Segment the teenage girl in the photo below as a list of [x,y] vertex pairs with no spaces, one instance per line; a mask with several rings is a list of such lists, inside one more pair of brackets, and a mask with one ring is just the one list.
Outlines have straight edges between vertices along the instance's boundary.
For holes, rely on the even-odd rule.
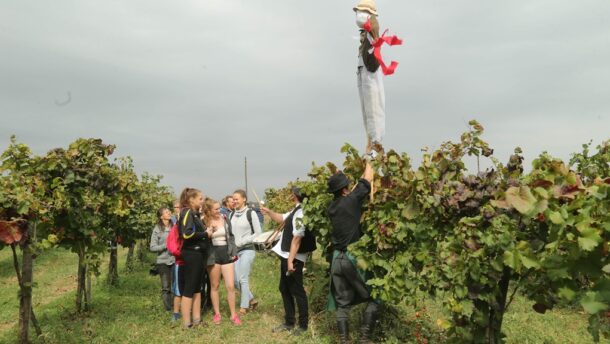
[[211,284],[211,299],[214,312],[213,321],[216,324],[220,324],[221,318],[219,307],[219,287],[221,274],[224,280],[227,293],[227,299],[229,306],[231,316],[230,320],[236,325],[240,325],[241,321],[236,313],[235,300],[234,275],[234,262],[237,258],[237,254],[234,237],[230,225],[225,216],[221,214],[221,207],[218,201],[209,199],[205,201],[204,213],[205,224],[207,228],[207,232],[212,242],[207,262],[207,268]]
[[191,188],[185,188],[180,195],[181,208],[179,219],[179,228],[183,241],[181,255],[184,261],[184,289],[182,293],[181,304],[181,310],[183,323],[186,328],[190,328],[201,323],[201,290],[203,270],[205,266],[204,260],[207,256],[209,242],[205,227],[200,218],[200,210],[203,204],[203,194],[200,190]]
[[[235,190],[233,197],[235,207],[230,216],[230,220],[236,243],[238,259],[235,265],[235,273],[236,286],[241,291],[240,314],[245,314],[249,308],[254,309],[258,303],[254,298],[250,288],[249,280],[249,276],[255,256],[255,251],[253,241],[255,237],[261,233],[261,226],[258,216],[252,210],[247,207],[247,198],[245,190]],[[250,216],[247,215],[250,211]]]

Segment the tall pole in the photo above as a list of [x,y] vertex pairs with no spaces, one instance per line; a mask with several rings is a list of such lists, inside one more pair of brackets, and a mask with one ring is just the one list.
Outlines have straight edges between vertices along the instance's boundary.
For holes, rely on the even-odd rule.
[[246,197],[248,194],[248,186],[247,169],[247,157],[244,157],[244,162],[245,180],[245,185]]

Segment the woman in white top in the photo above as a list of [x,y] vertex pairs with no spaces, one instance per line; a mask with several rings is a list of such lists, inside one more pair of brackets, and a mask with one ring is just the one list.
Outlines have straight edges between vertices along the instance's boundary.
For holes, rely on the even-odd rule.
[[231,315],[230,319],[236,326],[241,324],[240,319],[236,312],[235,305],[234,266],[234,262],[237,257],[235,242],[230,223],[220,211],[221,207],[217,201],[211,199],[207,199],[204,206],[204,221],[207,228],[207,232],[212,242],[212,247],[209,251],[207,262],[207,268],[211,286],[210,294],[214,313],[213,322],[218,325],[221,321],[221,317],[219,307],[219,287],[221,275],[224,279],[227,292],[227,298]]
[[261,225],[258,217],[254,211],[247,206],[247,198],[245,190],[236,190],[233,195],[234,205],[234,209],[230,216],[231,227],[235,236],[235,241],[237,248],[238,259],[236,263],[235,270],[236,287],[240,290],[241,294],[240,307],[240,313],[245,315],[249,308],[254,309],[258,303],[250,289],[249,276],[255,256],[255,250],[253,241],[261,232]]

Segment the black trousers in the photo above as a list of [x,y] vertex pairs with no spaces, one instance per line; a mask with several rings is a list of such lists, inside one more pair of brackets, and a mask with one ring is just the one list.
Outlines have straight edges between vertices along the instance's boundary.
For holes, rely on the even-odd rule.
[[293,263],[295,270],[291,275],[286,276],[288,261],[282,258],[281,260],[280,277],[279,290],[282,296],[285,312],[285,323],[288,325],[295,325],[296,321],[295,316],[295,299],[299,312],[299,327],[306,330],[308,326],[308,302],[306,293],[303,284],[303,271],[304,263],[294,258],[294,263]]
[[173,265],[157,264],[157,268],[160,277],[162,290],[161,295],[164,306],[164,308],[168,311],[172,310],[173,304],[173,295],[171,289]]
[[351,306],[364,302],[369,302],[364,313],[376,313],[380,306],[375,302],[371,300],[369,291],[365,282],[360,277],[354,265],[344,253],[340,253],[333,262],[331,269],[332,286],[337,306],[337,310],[336,317],[337,321],[346,320],[348,319]]

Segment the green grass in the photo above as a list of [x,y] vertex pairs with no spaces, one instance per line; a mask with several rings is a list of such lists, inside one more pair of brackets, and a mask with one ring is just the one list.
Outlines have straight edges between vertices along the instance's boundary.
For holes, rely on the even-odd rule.
[[[334,314],[324,311],[324,303],[327,290],[325,284],[324,265],[313,265],[314,274],[307,277],[307,289],[310,296],[310,331],[298,339],[287,334],[272,334],[270,329],[283,321],[283,307],[278,290],[279,262],[273,257],[258,252],[251,277],[252,289],[260,303],[258,309],[242,318],[242,327],[235,327],[228,320],[228,308],[221,283],[221,311],[224,319],[220,326],[212,325],[210,311],[203,316],[206,325],[193,330],[185,330],[170,321],[170,314],[162,309],[160,297],[160,283],[158,277],[148,276],[148,265],[139,266],[135,272],[127,273],[124,268],[125,249],[119,251],[120,284],[116,287],[106,286],[104,274],[93,281],[92,311],[82,314],[75,314],[74,296],[76,283],[77,259],[75,254],[59,249],[45,252],[35,260],[35,271],[34,308],[42,328],[45,343],[184,343],[218,341],[228,343],[334,343]],[[510,343],[592,343],[586,328],[586,315],[570,310],[554,310],[544,315],[531,312],[531,303],[522,298],[517,297],[505,319],[504,327]],[[416,343],[409,335],[416,326],[422,326],[437,336],[436,319],[442,316],[438,302],[428,299],[418,306],[427,306],[424,317],[415,318],[415,308],[402,305],[397,309],[399,319],[392,320],[392,315],[384,318],[385,332],[377,334],[389,343]],[[0,343],[12,343],[16,341],[18,308],[17,289],[10,249],[3,249],[0,255]],[[356,329],[362,305],[352,311],[352,329]]]

